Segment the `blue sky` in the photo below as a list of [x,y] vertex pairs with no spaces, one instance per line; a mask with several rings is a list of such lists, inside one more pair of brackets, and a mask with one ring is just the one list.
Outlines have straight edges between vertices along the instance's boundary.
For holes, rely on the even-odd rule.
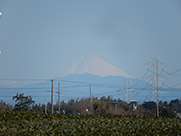
[[83,56],[98,56],[102,58],[106,61],[120,68],[130,75],[140,78],[146,70],[144,64],[151,61],[153,57],[160,57],[160,60],[166,63],[168,71],[173,71],[181,67],[181,10],[181,0],[116,0],[53,0],[0,0],[0,10],[3,14],[0,18],[0,49],[2,53],[0,57],[0,78],[46,78],[51,74],[58,71],[63,72],[76,60]]

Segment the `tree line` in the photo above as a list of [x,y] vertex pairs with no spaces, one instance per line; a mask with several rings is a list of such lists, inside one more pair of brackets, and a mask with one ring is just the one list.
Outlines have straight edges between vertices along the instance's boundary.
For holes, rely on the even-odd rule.
[[[132,102],[128,103],[120,99],[114,99],[110,96],[106,97],[104,96],[100,98],[94,97],[92,99],[88,98],[85,98],[73,100],[69,100],[68,102],[62,101],[59,104],[58,100],[57,102],[54,106],[54,113],[67,114],[104,114],[125,115],[142,115],[155,116],[156,114],[156,103],[152,101],[148,101],[140,104],[136,102]],[[45,113],[45,108],[47,113],[51,113],[51,102],[47,103],[47,105],[43,104],[38,104],[34,102],[31,96],[24,96],[24,94],[18,94],[15,96],[13,96],[13,100],[15,101],[15,105],[11,105],[6,103],[2,101],[0,103],[0,112],[4,111],[13,112],[32,112]],[[165,116],[174,117],[181,114],[181,100],[177,99],[173,100],[172,99],[169,103],[166,101],[164,102],[160,101],[159,104],[159,112],[160,116]]]

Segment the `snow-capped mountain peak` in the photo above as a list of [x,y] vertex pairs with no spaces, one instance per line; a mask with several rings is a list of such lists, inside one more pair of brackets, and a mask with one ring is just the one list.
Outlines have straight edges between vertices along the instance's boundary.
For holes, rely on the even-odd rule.
[[67,73],[66,71],[66,75],[71,74],[83,74],[85,73],[92,74],[100,76],[122,76],[128,78],[133,78],[133,77],[129,75],[122,70],[116,67],[111,64],[108,63],[99,57],[95,56],[90,56],[92,57],[82,57],[74,63],[73,64],[68,71]]

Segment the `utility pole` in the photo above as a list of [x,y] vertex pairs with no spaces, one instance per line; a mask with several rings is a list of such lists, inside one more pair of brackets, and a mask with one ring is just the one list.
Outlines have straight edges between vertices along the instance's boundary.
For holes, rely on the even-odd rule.
[[45,114],[47,114],[47,97],[45,95]]
[[60,114],[60,83],[58,83],[58,100],[59,112]]
[[53,105],[54,101],[54,80],[51,80],[51,109],[52,115],[54,113],[54,109]]
[[92,85],[90,85],[90,110],[92,113]]
[[92,85],[90,85],[90,99],[92,102]]

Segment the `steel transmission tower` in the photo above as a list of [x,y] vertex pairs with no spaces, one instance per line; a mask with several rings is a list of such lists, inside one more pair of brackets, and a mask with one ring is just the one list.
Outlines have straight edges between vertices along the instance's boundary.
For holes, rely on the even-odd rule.
[[130,88],[130,81],[128,80],[126,80],[125,84],[126,82],[125,87],[125,88],[120,89],[125,91],[125,100],[128,104],[130,101],[135,101],[137,100],[132,100],[130,97],[130,92],[137,91],[137,89]]
[[161,75],[160,71],[161,67],[165,65],[165,64],[160,62],[158,58],[154,58],[154,59],[150,64],[149,62],[150,66],[149,64],[149,71],[152,73],[151,77],[152,91],[151,101],[156,101],[156,116],[159,116],[159,93],[160,91],[159,86],[159,82],[161,79]]

